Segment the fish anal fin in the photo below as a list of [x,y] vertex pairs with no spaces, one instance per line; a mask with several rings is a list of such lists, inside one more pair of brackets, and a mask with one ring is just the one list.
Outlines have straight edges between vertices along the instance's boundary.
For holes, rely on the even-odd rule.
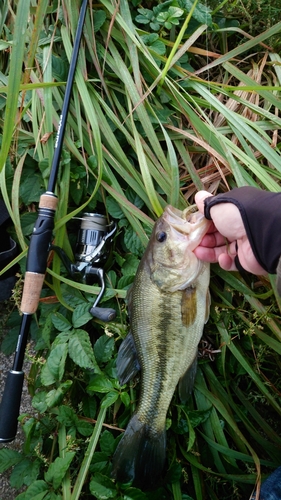
[[182,322],[184,326],[188,327],[193,324],[196,318],[197,312],[197,303],[196,288],[188,287],[183,291],[182,296],[181,310],[182,316]]
[[195,359],[186,371],[181,378],[179,382],[179,395],[182,403],[185,404],[189,398],[192,392],[196,375],[197,369],[197,354],[195,358]]
[[116,364],[117,370],[117,376],[119,381],[121,385],[125,384],[135,376],[140,369],[140,366],[138,360],[137,353],[133,337],[130,332],[121,344],[118,352]]

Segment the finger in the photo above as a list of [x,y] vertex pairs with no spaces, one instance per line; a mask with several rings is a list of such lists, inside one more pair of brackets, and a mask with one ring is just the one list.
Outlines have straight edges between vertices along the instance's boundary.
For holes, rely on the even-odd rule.
[[254,274],[259,275],[266,275],[267,273],[265,269],[259,264],[255,257],[249,241],[246,239],[244,240],[238,240],[238,255],[241,266],[248,271]]
[[195,202],[197,206],[199,211],[204,214],[204,200],[208,197],[213,196],[212,194],[207,191],[201,190],[202,191],[198,191],[195,195]]
[[234,257],[226,253],[223,253],[219,256],[218,261],[218,262],[221,268],[227,271],[236,271],[237,269],[234,261]]
[[218,258],[216,254],[216,252],[214,248],[198,246],[194,251],[194,253],[198,259],[203,261],[205,262],[214,263],[218,262]]
[[232,203],[220,203],[212,207],[210,211],[212,219],[218,231],[226,237],[230,241],[244,237],[246,235],[246,231],[244,225],[240,212],[237,206]]
[[[221,255],[228,255],[233,263],[233,265],[226,260],[226,265],[232,267],[230,268],[236,269],[234,262],[234,259],[237,253],[236,241],[219,246],[205,246],[207,247],[201,245],[197,247],[194,251],[195,254],[199,260],[207,261],[211,263],[220,262]],[[211,236],[213,235],[208,235]]]
[[[215,229],[216,230],[208,232],[204,237],[203,236],[201,243],[200,241],[200,246],[213,248],[216,247],[221,247],[221,246],[225,247],[230,241],[228,243],[225,237]],[[235,241],[234,239],[231,241]]]

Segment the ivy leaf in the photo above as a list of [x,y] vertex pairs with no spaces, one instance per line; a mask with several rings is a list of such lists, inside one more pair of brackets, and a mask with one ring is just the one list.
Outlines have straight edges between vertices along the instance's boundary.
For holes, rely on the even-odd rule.
[[84,330],[80,329],[76,329],[73,334],[69,341],[68,350],[70,358],[79,366],[82,368],[90,368],[94,369],[98,372],[101,372],[97,364],[89,337],[88,333]]
[[54,489],[56,489],[60,486],[65,475],[75,455],[75,452],[71,452],[67,451],[64,457],[57,457],[54,462],[52,462],[44,476],[46,482],[52,483]]

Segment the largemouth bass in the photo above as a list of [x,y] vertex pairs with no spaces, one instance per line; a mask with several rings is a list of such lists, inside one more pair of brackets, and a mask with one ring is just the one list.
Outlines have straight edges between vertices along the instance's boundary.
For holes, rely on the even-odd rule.
[[130,421],[113,457],[113,469],[112,476],[120,482],[131,482],[144,488],[152,488],[164,469],[166,446],[165,424],[167,412],[176,387],[179,382],[179,392],[182,402],[186,402],[191,393],[197,368],[197,350],[209,312],[209,264],[198,260],[193,251],[197,247],[209,226],[210,222],[192,206],[183,211],[167,206],[164,212],[155,224],[149,243],[139,265],[134,282],[128,293],[128,308],[131,331],[122,343],[117,356],[117,373],[121,386],[135,376],[139,369],[141,373],[140,394],[137,408]]

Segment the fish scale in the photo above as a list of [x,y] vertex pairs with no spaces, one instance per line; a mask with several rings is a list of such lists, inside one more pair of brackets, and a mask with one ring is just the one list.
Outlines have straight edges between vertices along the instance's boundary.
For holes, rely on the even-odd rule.
[[141,374],[140,393],[137,407],[117,448],[113,457],[113,477],[122,482],[131,482],[145,489],[154,487],[164,470],[166,443],[165,425],[167,412],[176,387],[178,383],[181,400],[185,402],[191,392],[196,372],[197,354],[198,346],[208,314],[209,306],[209,264],[198,261],[193,251],[199,243],[209,227],[209,223],[199,212],[191,217],[193,222],[189,222],[189,214],[168,206],[161,217],[155,224],[149,243],[138,268],[134,282],[128,293],[128,309],[131,327],[131,332],[121,345],[117,359],[117,373],[121,384],[127,383],[140,369]]

